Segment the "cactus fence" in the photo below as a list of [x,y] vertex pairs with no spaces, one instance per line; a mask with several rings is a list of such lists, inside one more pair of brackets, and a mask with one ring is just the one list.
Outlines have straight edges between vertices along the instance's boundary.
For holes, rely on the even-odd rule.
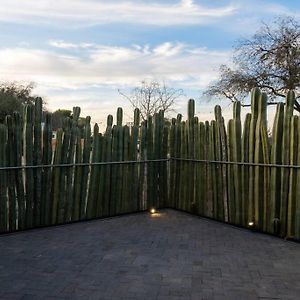
[[170,122],[166,121],[162,111],[140,124],[138,109],[134,113],[134,125],[130,128],[122,123],[122,108],[117,109],[117,122],[113,126],[113,117],[108,115],[106,131],[101,135],[97,123],[91,131],[90,117],[86,117],[83,136],[78,127],[79,107],[74,107],[72,119],[67,118],[62,129],[57,131],[55,148],[52,144],[51,115],[46,113],[42,130],[42,100],[37,98],[35,106],[26,106],[22,117],[17,113],[7,117],[5,124],[0,125],[0,231],[5,232],[95,218],[145,210],[151,207],[172,207],[245,227],[252,226],[258,230],[300,240],[300,165],[300,118],[293,114],[295,95],[291,90],[286,97],[286,103],[278,104],[271,135],[267,130],[267,96],[258,89],[253,89],[251,96],[251,113],[247,114],[242,128],[240,115],[241,105],[237,101],[233,109],[233,118],[225,125],[220,106],[215,106],[215,120],[200,123],[195,115],[195,103],[191,99],[188,104],[188,119],[184,122],[180,114]]

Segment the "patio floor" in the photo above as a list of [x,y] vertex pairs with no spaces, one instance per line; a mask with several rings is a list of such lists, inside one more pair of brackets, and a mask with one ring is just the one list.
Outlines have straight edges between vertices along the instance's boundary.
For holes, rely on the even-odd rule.
[[116,218],[79,223],[58,227],[39,229],[0,237],[0,299],[131,299],[296,299],[300,299],[300,244],[289,242],[273,237],[237,228],[172,210],[162,210],[159,215],[152,216],[147,213],[132,214]]

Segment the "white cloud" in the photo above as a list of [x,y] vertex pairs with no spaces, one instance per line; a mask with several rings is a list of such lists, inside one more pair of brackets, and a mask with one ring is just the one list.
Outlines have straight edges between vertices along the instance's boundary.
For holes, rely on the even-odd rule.
[[236,12],[237,7],[230,4],[220,7],[206,7],[196,4],[191,0],[184,0],[170,4],[163,4],[158,2],[124,1],[74,0],[59,0],[54,1],[44,0],[28,0],[24,1],[16,0],[2,0],[0,8],[0,21],[13,22],[55,25],[88,26],[100,24],[115,23],[126,23],[156,25],[162,26],[200,24],[210,22],[214,19],[229,16]]
[[131,47],[123,47],[100,45],[94,45],[90,47],[83,47],[80,53],[71,50],[79,48],[87,44],[72,44],[62,41],[51,41],[52,45],[61,48],[68,48],[68,54],[62,54],[61,51],[56,52],[55,48],[51,51],[27,48],[0,48],[0,68],[3,75],[8,79],[34,81],[41,84],[52,85],[58,87],[70,87],[74,88],[97,85],[130,86],[145,78],[160,78],[175,82],[181,85],[187,85],[200,88],[206,86],[211,79],[215,77],[218,66],[228,61],[229,51],[210,51],[205,48],[197,48],[181,43],[175,43],[167,42],[152,48],[148,46],[135,45]]
[[77,44],[66,42],[62,40],[50,40],[48,44],[53,47],[57,48],[66,49],[80,49],[91,48],[95,45],[94,44],[90,43],[83,43]]
[[[49,108],[54,109],[61,107],[69,108],[73,106],[75,102],[80,102],[83,109],[83,114],[91,114],[97,122],[113,109],[103,103],[108,103],[112,106],[125,105],[117,92],[118,88],[129,89],[135,86],[143,79],[150,79],[165,80],[170,86],[192,90],[199,95],[199,90],[205,87],[212,79],[216,78],[219,65],[228,62],[230,53],[226,51],[211,51],[205,48],[201,48],[181,43],[168,42],[152,47],[148,45],[134,45],[130,47],[124,47],[101,45],[94,44],[88,47],[82,47],[83,43],[75,44],[62,41],[51,41],[52,50],[43,50],[26,47],[12,48],[0,48],[0,67],[1,73],[0,80],[6,80],[34,82],[37,84],[36,92],[40,95],[46,97]],[[130,116],[131,109],[127,105],[127,111]],[[64,54],[66,47],[68,55]]]

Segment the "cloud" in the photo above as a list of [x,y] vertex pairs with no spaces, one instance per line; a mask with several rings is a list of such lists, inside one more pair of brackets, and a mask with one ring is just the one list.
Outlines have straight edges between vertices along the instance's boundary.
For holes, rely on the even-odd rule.
[[209,82],[217,76],[219,64],[227,63],[231,53],[227,51],[212,51],[206,48],[195,47],[188,44],[176,42],[168,42],[153,46],[147,45],[134,45],[130,47],[111,46],[98,44],[91,44],[87,47],[85,43],[69,43],[65,41],[50,41],[52,48],[44,50],[27,47],[7,48],[0,48],[0,65],[1,73],[0,80],[35,82],[37,86],[36,91],[40,96],[45,96],[49,106],[52,110],[61,107],[71,108],[77,100],[82,103],[84,114],[90,114],[99,120],[99,115],[105,116],[109,111],[109,106],[103,107],[103,102],[118,105],[124,106],[117,92],[118,88],[128,90],[140,83],[144,79],[164,80],[168,85],[187,90],[192,90],[199,95],[199,90],[205,88]]
[[2,0],[0,10],[0,21],[11,22],[41,24],[47,24],[53,26],[67,25],[76,26],[90,26],[102,24],[117,23],[125,23],[155,25],[161,26],[201,24],[209,22],[215,19],[233,15],[236,11],[237,7],[230,4],[220,7],[206,7],[195,3],[191,0],[184,0],[170,4],[165,4],[157,2],[123,1],[73,0],[61,0],[57,1],[39,0],[28,0],[20,2],[19,0]]
[[[211,51],[205,48],[201,48],[182,43],[168,42],[152,47],[148,45],[135,45],[131,47],[123,47],[80,43],[76,44],[60,41],[51,41],[52,50],[44,50],[28,48],[0,48],[0,68],[6,79],[35,81],[39,84],[57,87],[68,88],[79,88],[89,86],[105,85],[114,86],[131,86],[145,78],[159,78],[169,80],[178,84],[201,88],[207,85],[210,80],[215,77],[219,65],[228,61],[229,51]],[[74,51],[81,47],[81,52]],[[63,51],[68,48],[67,54]]]

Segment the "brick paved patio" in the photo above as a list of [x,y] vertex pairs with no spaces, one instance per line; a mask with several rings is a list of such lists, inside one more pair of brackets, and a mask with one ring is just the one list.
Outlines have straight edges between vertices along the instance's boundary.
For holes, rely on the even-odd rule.
[[237,299],[300,299],[300,244],[285,241],[274,237],[239,229],[213,221],[203,219],[171,210],[162,210],[159,216],[151,216],[146,213],[135,214],[111,219],[94,221],[19,233],[0,237],[0,299]]

